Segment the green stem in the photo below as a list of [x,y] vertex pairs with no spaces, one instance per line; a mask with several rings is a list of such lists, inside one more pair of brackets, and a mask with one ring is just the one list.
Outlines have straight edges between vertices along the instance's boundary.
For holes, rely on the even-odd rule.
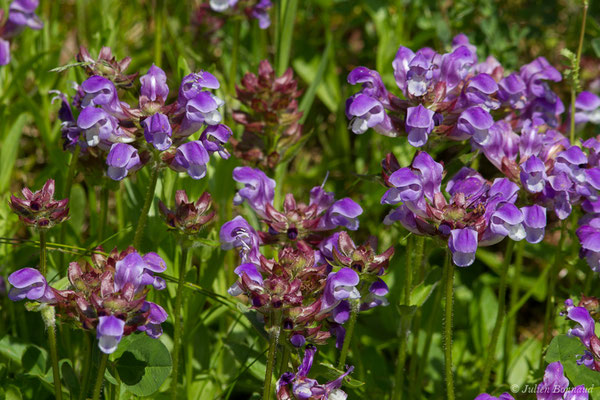
[[[514,309],[519,300],[520,276],[523,263],[523,257],[526,242],[522,240],[519,243],[517,247],[516,258],[513,268],[514,273],[513,273],[511,281],[510,310]],[[511,359],[510,359],[512,352],[513,343],[516,333],[516,318],[507,318],[507,328],[505,340],[505,348],[504,352],[505,356],[502,378],[503,382],[506,378],[508,373],[508,369]]]
[[105,228],[107,224],[109,192],[105,185],[101,189],[101,201],[100,206],[101,208],[100,213],[98,233],[98,243],[102,242],[104,235]]
[[148,213],[153,200],[159,173],[160,169],[159,170],[158,165],[154,165],[152,172],[150,184],[146,193],[145,200],[138,222],[133,242],[133,247],[139,250],[144,231],[148,216]]
[[485,392],[487,388],[492,367],[495,357],[495,353],[500,332],[504,318],[505,310],[506,284],[507,272],[511,262],[515,241],[509,239],[506,249],[505,257],[500,272],[500,279],[498,297],[498,307],[496,319],[488,349],[486,360],[484,364],[484,369],[480,386],[480,391]]
[[585,34],[585,30],[588,7],[588,1],[584,0],[583,14],[577,53],[576,58],[576,64],[573,71],[573,79],[571,91],[571,107],[570,130],[570,136],[571,144],[573,144],[575,139],[575,104],[579,81],[579,77],[580,65],[583,43]]
[[234,24],[234,29],[232,50],[231,57],[231,63],[229,73],[229,82],[230,86],[231,96],[236,96],[235,86],[236,82],[236,77],[238,62],[239,48],[241,25],[241,21],[237,20]]
[[[547,301],[546,306],[544,322],[544,332],[542,344],[542,351],[549,344],[555,307],[555,293],[557,281],[557,277],[559,270],[559,264],[561,261],[561,253],[565,238],[566,238],[566,232],[567,224],[565,219],[562,224],[558,246],[556,248],[553,261],[550,272],[548,287]],[[544,358],[540,356],[540,362],[539,367],[541,368],[544,363]]]
[[46,235],[46,231],[42,229],[39,230],[40,244],[39,243],[40,251],[40,266],[39,264],[40,273],[45,277],[46,277],[47,271],[47,245],[46,247],[47,240]]
[[105,353],[102,353],[96,381],[94,388],[93,395],[93,400],[99,400],[101,392],[104,379],[104,375],[108,358],[109,355]]
[[270,336],[269,345],[264,383],[263,395],[262,400],[270,400],[272,392],[271,387],[273,371],[276,356],[277,346],[280,334],[281,328],[281,312],[275,311],[276,315],[273,316],[272,321],[273,324],[270,329],[269,336]]
[[189,264],[191,263],[191,257],[192,255],[189,248],[180,244],[181,248],[181,253],[178,284],[176,294],[175,305],[173,310],[174,330],[173,353],[173,365],[171,387],[171,397],[175,400],[178,396],[177,388],[178,384],[179,359],[182,333],[182,323],[180,313],[183,300],[183,290],[185,279],[185,274]]
[[357,318],[358,313],[360,308],[360,303],[357,298],[350,300],[351,306],[351,312],[349,320],[346,327],[346,332],[340,356],[337,367],[340,371],[344,368],[348,352],[351,342]]
[[56,320],[54,307],[46,306],[42,311],[42,315],[47,331],[50,350],[54,385],[55,399],[62,400],[62,390],[58,362],[58,358],[56,334]]
[[[71,194],[75,172],[80,152],[80,148],[77,144],[70,161],[65,186],[63,193],[63,198],[70,198]],[[63,223],[61,226],[60,236],[60,243],[65,243],[67,224]],[[64,254],[60,254],[60,269],[64,264]]]
[[283,345],[283,349],[282,358],[279,370],[278,376],[280,376],[284,373],[288,371],[287,369],[289,364],[290,354],[291,352],[289,346],[285,345]]
[[84,362],[81,380],[79,400],[83,400],[87,398],[89,381],[90,377],[92,359],[93,355],[93,341],[91,337],[91,333],[85,331],[86,344],[87,354],[86,358]]
[[454,382],[452,360],[452,330],[453,308],[453,293],[454,271],[454,265],[452,261],[450,251],[448,251],[447,254],[444,268],[445,272],[445,309],[444,330],[444,334],[443,338],[444,346],[445,374],[447,397],[448,400],[454,400]]

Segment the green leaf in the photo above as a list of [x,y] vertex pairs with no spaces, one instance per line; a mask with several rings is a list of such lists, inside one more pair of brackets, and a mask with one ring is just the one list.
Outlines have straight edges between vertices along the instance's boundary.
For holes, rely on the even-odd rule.
[[75,62],[77,63],[73,63],[58,67],[54,68],[49,70],[49,72],[62,72],[71,68],[75,67],[91,65],[93,63],[91,62]]
[[300,124],[303,124],[308,116],[311,107],[314,101],[314,99],[317,89],[320,85],[327,67],[329,57],[329,53],[332,43],[332,35],[328,35],[327,44],[322,54],[317,71],[315,76],[303,97],[299,106],[299,109],[303,114],[300,120]]
[[292,36],[294,29],[294,24],[296,17],[296,13],[298,4],[298,0],[288,0],[285,8],[285,12],[283,20],[283,26],[281,32],[279,43],[279,48],[277,54],[277,76],[281,76],[288,67],[291,51]]
[[[336,379],[345,372],[340,370],[339,370],[329,363],[325,363],[321,362],[313,367],[311,372],[316,375],[325,377],[324,381],[332,381]],[[365,383],[359,380],[352,378],[352,373],[344,379],[342,386],[357,388],[364,385]]]
[[441,268],[434,267],[429,273],[423,282],[417,285],[412,291],[410,301],[411,306],[421,307],[425,303],[441,280],[442,271]]
[[75,399],[79,397],[80,388],[79,381],[71,364],[71,360],[60,360],[60,368],[63,381]]
[[23,128],[29,119],[29,115],[24,113],[19,116],[10,129],[1,144],[0,157],[0,191],[2,192],[7,189],[10,182],[14,165],[19,152],[18,150]]
[[5,400],[22,400],[23,398],[19,388],[14,385],[8,385],[4,390]]
[[139,396],[148,396],[156,392],[169,375],[172,368],[172,361],[169,352],[163,343],[159,340],[151,338],[144,334],[139,334],[123,349],[123,353],[116,362],[116,368],[123,384],[130,393]]

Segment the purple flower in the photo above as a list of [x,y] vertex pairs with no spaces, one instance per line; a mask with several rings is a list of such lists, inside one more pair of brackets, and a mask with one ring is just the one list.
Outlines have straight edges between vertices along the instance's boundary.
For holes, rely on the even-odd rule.
[[583,217],[579,222],[580,227],[577,229],[576,233],[581,244],[580,257],[585,258],[589,266],[596,272],[600,271],[600,214],[590,214]]
[[143,75],[140,79],[141,85],[140,94],[141,92],[140,104],[144,103],[148,101],[164,104],[167,98],[169,92],[169,88],[166,82],[167,78],[165,72],[160,68],[153,64],[148,71],[146,75]]
[[171,138],[172,132],[168,117],[165,114],[157,113],[142,121],[142,125],[144,128],[144,134],[146,141],[152,144],[157,150],[162,151],[166,150],[171,146],[172,142]]
[[110,354],[116,350],[124,332],[125,322],[117,317],[110,315],[112,316],[100,316],[98,319],[97,332],[98,346],[103,353]]
[[145,301],[143,305],[141,311],[144,312],[148,312],[148,316],[146,324],[138,327],[138,330],[146,332],[147,335],[153,338],[157,338],[161,336],[163,331],[162,328],[161,323],[165,322],[168,317],[167,312],[159,305],[152,302]]
[[389,184],[394,185],[383,196],[381,199],[381,204],[396,204],[400,202],[418,202],[423,196],[423,191],[421,179],[409,168],[402,168],[392,173],[388,179]]
[[526,233],[523,224],[523,214],[514,204],[506,202],[498,207],[491,216],[490,223],[490,228],[492,232],[504,236],[509,236],[512,240],[519,241],[526,237]]
[[77,125],[82,131],[84,133],[87,146],[92,147],[96,146],[102,141],[108,141],[112,138],[119,135],[120,130],[118,120],[101,108],[94,107],[90,106],[83,109],[79,115],[77,121]]
[[445,81],[447,90],[450,91],[455,87],[465,78],[477,61],[477,57],[475,52],[467,46],[462,45],[454,49],[452,53],[442,55],[441,71],[440,72],[441,79]]
[[376,99],[383,104],[387,104],[389,95],[378,72],[374,70],[371,70],[365,67],[358,67],[350,72],[347,79],[348,83],[354,85],[360,83],[362,84],[361,94],[362,93],[372,98]]
[[526,104],[526,87],[525,83],[518,74],[512,73],[504,78],[499,82],[498,97],[502,102],[510,106],[511,108],[519,110],[524,108]]
[[489,139],[483,147],[483,152],[490,162],[500,170],[502,170],[504,164],[508,162],[514,162],[519,152],[520,137],[512,131],[512,129],[508,123],[502,120],[495,123],[489,130]]
[[452,134],[459,140],[470,138],[472,138],[474,142],[480,145],[485,145],[489,138],[489,131],[494,123],[492,116],[482,108],[478,106],[474,106],[462,112],[458,119],[456,127],[456,132]]
[[222,249],[227,250],[233,248],[240,248],[240,255],[243,262],[249,262],[259,264],[259,254],[260,256],[259,247],[261,241],[256,231],[248,223],[243,217],[239,216],[226,223],[221,227],[219,235]]
[[6,38],[14,37],[21,32],[27,27],[31,29],[38,30],[42,28],[43,24],[39,17],[35,13],[36,8],[38,7],[39,1],[37,0],[15,0],[10,4],[8,18],[1,35]]
[[114,290],[117,291],[123,290],[127,285],[131,285],[135,292],[140,291],[144,286],[149,284],[153,285],[156,289],[160,290],[165,288],[165,282],[161,278],[152,276],[154,272],[164,272],[166,269],[166,263],[155,253],[149,253],[142,257],[136,251],[127,255],[121,260],[116,263],[114,281]]
[[0,65],[5,65],[9,64],[11,59],[10,48],[10,42],[1,38],[0,39]]
[[530,243],[538,243],[542,241],[545,233],[546,219],[546,210],[544,207],[537,205],[527,207],[523,207],[521,210],[524,218],[523,223],[526,233],[526,240]]
[[210,73],[205,71],[199,71],[201,72],[189,74],[183,78],[179,90],[178,101],[182,107],[189,100],[193,99],[205,89],[218,89],[220,86],[218,79]]
[[268,9],[272,7],[272,4],[270,0],[260,0],[256,5],[251,8],[250,16],[258,20],[259,25],[260,29],[266,29],[270,26],[271,22],[270,17],[268,13]]
[[194,179],[202,179],[206,174],[206,165],[209,160],[209,154],[203,146],[201,141],[193,141],[182,144],[178,147],[174,158],[170,166],[177,171],[185,171]]
[[478,243],[477,239],[478,235],[475,230],[468,228],[461,229],[455,229],[451,230],[449,240],[449,247],[451,251],[454,264],[461,267],[465,267],[471,265],[474,261]]
[[346,115],[350,122],[350,129],[356,134],[363,134],[370,128],[374,128],[381,133],[387,132],[391,130],[391,123],[382,103],[375,99],[362,93],[358,93],[347,100],[346,105]]
[[429,136],[435,125],[433,118],[435,112],[426,108],[420,104],[416,107],[410,107],[407,109],[406,126],[406,130],[408,134],[408,140],[411,145],[415,147],[422,147],[427,141]]
[[600,97],[590,92],[585,91],[580,93],[577,97],[575,104],[576,108],[575,118],[575,122],[578,124],[582,123],[589,122],[596,124],[600,124]]
[[108,112],[112,114],[120,114],[122,111],[115,86],[113,82],[101,76],[96,75],[92,76],[82,83],[80,87],[84,94],[83,98],[81,100],[81,107],[96,106],[101,106]]
[[43,275],[38,270],[31,268],[23,268],[9,275],[8,279],[9,283],[13,286],[10,290],[8,296],[10,300],[17,301],[25,299],[34,300],[45,303],[52,302],[55,300],[54,294]]
[[397,84],[404,94],[416,97],[421,97],[428,91],[434,77],[434,71],[436,68],[433,61],[437,55],[433,50],[426,48],[420,50],[415,53],[406,47],[400,46],[393,62],[394,76]]
[[[244,263],[236,268],[233,272],[243,279],[245,275],[251,282],[253,282],[254,286],[261,287],[263,286],[263,279],[262,275],[258,271],[256,265],[252,263]],[[243,293],[243,290],[239,283],[240,282],[236,282],[227,290],[229,294],[233,296],[237,296]]]
[[514,400],[514,397],[512,396],[508,393],[504,393],[497,397],[494,397],[486,393],[483,393],[479,395],[473,400]]
[[469,80],[464,89],[462,103],[466,106],[477,105],[481,105],[489,110],[494,110],[500,108],[500,103],[491,96],[498,91],[498,85],[494,79],[489,75],[484,73],[480,73]]
[[562,80],[561,74],[553,67],[549,63],[544,57],[539,57],[530,63],[521,67],[520,72],[520,76],[527,86],[527,91],[529,96],[540,97],[545,97],[549,89],[545,81],[551,81],[558,82]]
[[215,152],[218,153],[221,158],[227,159],[231,156],[223,146],[229,139],[232,135],[231,129],[227,126],[223,124],[219,124],[217,125],[211,125],[206,127],[201,136],[200,140],[207,151],[211,154]]
[[365,310],[373,308],[377,306],[385,306],[389,304],[389,303],[386,297],[389,292],[389,288],[385,282],[380,279],[378,279],[369,286],[369,293],[362,300],[361,306],[361,310]]
[[265,209],[268,204],[272,205],[274,197],[276,182],[259,169],[253,169],[249,167],[238,167],[233,170],[233,178],[236,182],[243,183],[244,187],[237,192],[234,198],[234,204],[240,204],[245,201],[261,216],[265,216]]
[[543,162],[539,158],[532,154],[521,166],[520,179],[526,190],[532,193],[538,193],[542,191],[546,184],[546,168]]
[[556,400],[563,399],[563,395],[569,384],[569,380],[564,376],[562,364],[558,361],[549,364],[546,369],[543,380],[544,381],[537,386],[537,400]]
[[345,227],[350,230],[357,230],[359,225],[358,216],[362,215],[363,209],[355,202],[349,198],[344,198],[335,202],[320,219],[317,229],[326,230],[334,229],[339,226]]
[[565,304],[567,311],[567,318],[580,324],[576,328],[569,329],[568,334],[570,336],[577,336],[585,346],[589,348],[591,339],[595,334],[595,322],[588,310],[584,307],[575,307],[571,299],[566,299]]
[[119,181],[126,177],[130,170],[135,170],[141,165],[138,151],[133,146],[123,143],[114,143],[111,147],[106,160],[108,167],[107,174],[111,179]]
[[360,298],[360,294],[356,287],[360,280],[358,274],[350,268],[345,267],[336,272],[333,272],[328,275],[322,299],[321,309],[320,312],[324,313],[332,310],[343,300]]

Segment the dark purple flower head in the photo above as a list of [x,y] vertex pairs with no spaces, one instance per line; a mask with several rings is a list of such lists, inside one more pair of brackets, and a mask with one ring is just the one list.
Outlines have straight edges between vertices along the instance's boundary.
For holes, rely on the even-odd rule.
[[408,135],[408,140],[411,145],[415,147],[420,147],[426,144],[429,135],[434,128],[435,124],[433,118],[435,112],[426,108],[420,104],[416,107],[410,107],[407,109],[406,126],[406,131]]
[[98,345],[100,349],[103,353],[110,354],[116,350],[124,332],[125,321],[122,320],[112,315],[108,316],[100,316],[98,319],[97,331]]
[[25,299],[38,301],[44,303],[51,303],[55,301],[55,297],[53,291],[42,274],[38,270],[31,268],[23,268],[9,275],[8,280],[12,287],[9,292],[8,297],[13,301],[17,301]]
[[168,117],[165,115],[160,113],[156,113],[142,121],[142,125],[144,128],[144,135],[147,142],[152,144],[157,150],[162,151],[166,150],[171,146],[172,142],[171,138],[172,132]]
[[140,93],[140,106],[143,107],[146,103],[151,102],[156,103],[160,106],[164,105],[169,92],[169,88],[167,84],[167,78],[165,72],[161,69],[153,64],[148,71],[147,74],[140,77],[141,86]]
[[107,166],[108,164],[107,174],[111,179],[119,181],[125,178],[130,171],[139,168],[141,164],[138,152],[133,146],[123,143],[114,143],[111,147],[106,160]]
[[39,191],[33,192],[28,188],[22,189],[23,199],[13,195],[12,194],[9,203],[10,208],[19,216],[19,219],[28,225],[40,229],[48,229],[64,221],[68,218],[68,199],[58,200],[54,200],[55,180],[49,179]]
[[268,204],[272,205],[274,197],[276,182],[259,169],[253,169],[249,167],[236,167],[233,172],[233,178],[236,182],[243,183],[245,186],[237,192],[234,198],[234,204],[240,204],[246,201],[257,213],[261,217],[265,217],[265,209]]

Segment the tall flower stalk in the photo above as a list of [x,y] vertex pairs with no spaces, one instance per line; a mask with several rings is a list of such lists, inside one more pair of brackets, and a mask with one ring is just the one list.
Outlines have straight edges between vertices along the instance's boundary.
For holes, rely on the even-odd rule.
[[173,367],[171,381],[171,398],[176,400],[178,395],[177,389],[178,387],[178,377],[180,360],[182,332],[181,309],[183,301],[183,289],[185,281],[185,275],[187,270],[189,270],[192,262],[192,253],[188,247],[180,244],[181,252],[179,274],[178,284],[176,292],[175,305],[173,311],[174,329],[173,350],[172,354],[173,360]]
[[448,400],[454,400],[455,396],[454,391],[454,381],[452,359],[452,347],[453,315],[454,265],[451,261],[451,254],[448,250],[444,267],[445,307],[444,330],[443,339],[444,349],[445,371],[446,391]]

